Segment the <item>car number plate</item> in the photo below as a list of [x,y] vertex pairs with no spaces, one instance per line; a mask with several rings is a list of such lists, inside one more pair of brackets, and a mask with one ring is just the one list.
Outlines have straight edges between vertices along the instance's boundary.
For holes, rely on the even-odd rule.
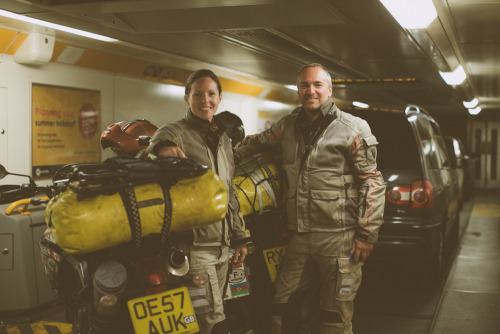
[[263,253],[267,268],[272,282],[275,282],[277,273],[279,269],[282,260],[286,252],[287,246],[280,246],[282,247],[277,247],[263,250]]
[[189,294],[186,287],[181,287],[156,294],[142,297],[128,301],[127,304],[134,328],[136,333],[197,333],[199,328]]

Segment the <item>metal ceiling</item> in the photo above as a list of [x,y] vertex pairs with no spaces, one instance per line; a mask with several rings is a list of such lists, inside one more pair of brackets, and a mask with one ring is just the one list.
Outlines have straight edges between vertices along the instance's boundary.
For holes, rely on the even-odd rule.
[[[304,63],[319,62],[328,68],[334,80],[334,98],[346,102],[361,101],[375,107],[400,108],[409,103],[417,104],[432,112],[467,113],[461,102],[477,97],[483,110],[500,110],[500,0],[433,0],[439,16],[426,30],[408,30],[401,28],[378,0],[157,0],[37,0],[29,1],[1,0],[0,8],[17,13],[115,38],[121,41],[115,45],[87,41],[79,43],[95,43],[94,47],[105,48],[143,59],[150,59],[194,70],[202,64],[208,64],[253,78],[258,78],[278,84],[294,84],[297,72]],[[439,75],[439,71],[451,71],[461,63],[468,77],[460,86],[448,86]],[[70,35],[56,32],[57,38],[71,39]],[[7,20],[0,18],[0,26],[12,26]]]

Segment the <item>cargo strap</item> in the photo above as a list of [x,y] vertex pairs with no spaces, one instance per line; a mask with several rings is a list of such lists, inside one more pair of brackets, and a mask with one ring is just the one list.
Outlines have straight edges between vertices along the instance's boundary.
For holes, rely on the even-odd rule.
[[171,198],[169,190],[170,190],[170,186],[168,186],[164,184],[162,184],[162,188],[164,200],[164,217],[160,238],[160,240],[162,244],[166,245],[168,241],[168,239],[170,232],[172,213],[172,207]]
[[[139,208],[135,194],[134,189],[130,187],[128,187],[119,192],[126,211],[131,233],[131,239],[133,242],[135,247],[139,247],[142,242],[142,232],[141,221],[139,212]],[[172,213],[172,208],[170,192],[170,185],[161,184],[164,200],[164,216],[160,239],[163,244],[167,244],[170,232]]]
[[273,207],[277,207],[277,200],[275,194],[278,194],[277,183],[274,181],[275,177],[267,166],[263,167],[263,168],[268,175],[267,179],[260,171],[253,172],[249,177],[255,185],[257,196],[259,203],[259,214],[263,214],[263,207],[264,207],[262,195],[262,191],[259,186],[260,184],[264,189],[273,203]]
[[141,222],[137,202],[134,190],[132,187],[127,187],[119,191],[120,195],[126,211],[130,227],[131,233],[131,239],[136,247],[139,247],[141,244],[142,235],[141,230]]

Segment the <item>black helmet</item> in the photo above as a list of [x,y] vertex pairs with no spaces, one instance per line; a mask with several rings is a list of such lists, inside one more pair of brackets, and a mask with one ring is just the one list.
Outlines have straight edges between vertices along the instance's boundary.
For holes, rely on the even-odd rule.
[[233,147],[244,139],[245,135],[245,132],[242,121],[237,115],[232,113],[228,111],[224,111],[214,116],[216,123],[224,129],[226,133],[232,141],[232,145]]

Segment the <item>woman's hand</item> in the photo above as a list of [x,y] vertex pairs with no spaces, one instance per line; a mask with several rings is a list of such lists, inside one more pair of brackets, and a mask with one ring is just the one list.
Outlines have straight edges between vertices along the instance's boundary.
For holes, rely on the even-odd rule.
[[244,261],[248,252],[246,245],[242,245],[244,246],[237,247],[233,250],[235,251],[234,254],[232,262],[235,263],[240,263]]

